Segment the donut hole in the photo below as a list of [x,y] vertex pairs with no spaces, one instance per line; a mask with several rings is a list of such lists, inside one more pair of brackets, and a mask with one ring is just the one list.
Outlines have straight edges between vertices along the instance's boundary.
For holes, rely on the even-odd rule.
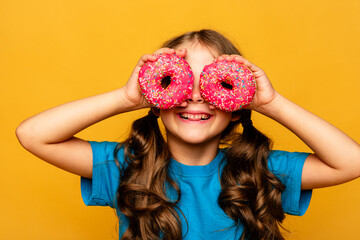
[[169,76],[165,76],[167,77],[162,78],[161,82],[161,86],[164,90],[165,89],[169,86],[171,82],[171,77]]
[[226,89],[231,90],[233,89],[233,86],[230,84],[224,81],[221,82],[222,87]]

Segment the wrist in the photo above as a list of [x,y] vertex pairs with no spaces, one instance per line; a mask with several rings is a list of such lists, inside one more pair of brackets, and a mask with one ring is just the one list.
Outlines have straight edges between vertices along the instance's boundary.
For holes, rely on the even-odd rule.
[[126,86],[125,86],[118,89],[114,90],[114,94],[118,108],[119,113],[131,111],[140,109],[148,107],[150,107],[141,102],[136,102],[132,99],[130,94],[126,91]]
[[117,108],[118,113],[120,113],[135,110],[136,108],[136,104],[130,100],[128,96],[124,87],[123,87],[113,91]]
[[271,118],[273,118],[277,116],[283,107],[284,102],[285,104],[286,98],[276,91],[274,93],[274,96],[272,100],[266,104],[260,106],[256,109],[253,109],[256,111]]

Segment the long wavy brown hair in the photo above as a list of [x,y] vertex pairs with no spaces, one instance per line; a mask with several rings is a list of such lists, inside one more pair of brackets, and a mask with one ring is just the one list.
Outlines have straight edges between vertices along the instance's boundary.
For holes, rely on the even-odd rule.
[[[124,147],[125,163],[120,166],[120,183],[117,193],[117,203],[120,210],[129,220],[129,226],[122,236],[121,240],[153,240],[161,238],[167,240],[179,240],[187,233],[183,233],[179,214],[182,214],[177,205],[181,197],[181,192],[175,181],[171,177],[168,170],[171,154],[160,131],[157,118],[151,110],[147,116],[134,121],[129,137],[124,142],[119,143],[114,153],[115,159],[120,148]],[[234,222],[234,226],[244,225],[244,232],[240,239],[263,240],[267,239],[280,240],[284,239],[279,229],[280,224],[285,217],[281,204],[281,193],[285,187],[267,167],[267,158],[270,152],[272,143],[270,139],[256,129],[251,123],[251,110],[244,109],[237,112],[241,117],[237,122],[231,122],[223,132],[220,144],[226,147],[226,162],[221,175],[221,186],[222,190],[218,198],[218,204],[223,210]],[[219,55],[224,54],[240,54],[236,47],[224,36],[213,30],[204,29],[199,31],[193,31],[173,38],[164,43],[161,47],[175,48],[186,42],[196,41],[217,51]],[[169,187],[177,192],[177,199],[170,199],[168,195]],[[237,130],[240,123],[244,126],[241,134]]]

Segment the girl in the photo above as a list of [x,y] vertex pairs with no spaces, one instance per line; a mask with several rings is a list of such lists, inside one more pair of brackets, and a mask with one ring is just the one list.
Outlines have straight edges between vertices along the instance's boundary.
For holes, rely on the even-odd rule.
[[[125,86],[110,92],[67,103],[42,112],[22,122],[16,130],[16,134],[22,146],[38,157],[58,167],[81,176],[82,196],[86,205],[110,206],[116,209],[119,217],[119,238],[124,240],[137,239],[283,239],[278,226],[284,220],[284,213],[303,216],[310,201],[312,189],[340,184],[360,176],[360,146],[337,128],[285,98],[273,88],[264,71],[244,58],[228,39],[215,31],[205,29],[184,34],[168,41],[152,55],[142,55]],[[87,141],[74,137],[76,133],[104,119],[124,112],[151,107],[140,92],[138,85],[138,73],[144,63],[157,60],[157,53],[174,54],[184,58],[191,66],[195,79],[192,93],[188,100],[173,109],[161,110],[152,107],[148,115],[134,122],[129,138],[122,143]],[[249,67],[256,77],[257,92],[249,108],[231,113],[219,110],[205,101],[200,94],[199,83],[200,74],[205,65],[224,59],[228,61],[234,60]],[[251,120],[251,109],[276,120],[295,134],[312,149],[314,153],[271,151],[271,141],[254,127]],[[159,115],[165,127],[166,141],[159,130],[158,120]],[[241,134],[236,131],[241,123],[243,130]]]

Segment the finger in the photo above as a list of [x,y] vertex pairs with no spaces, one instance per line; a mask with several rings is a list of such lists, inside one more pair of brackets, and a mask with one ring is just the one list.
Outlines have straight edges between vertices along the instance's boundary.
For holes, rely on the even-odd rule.
[[233,61],[234,60],[246,66],[254,73],[262,74],[262,72],[263,70],[254,64],[250,62],[250,61],[239,55],[235,54],[229,55],[224,54],[213,60],[213,62],[225,60],[229,61]]
[[176,55],[177,55],[184,58],[186,56],[187,50],[185,47],[184,49],[176,50]]
[[235,58],[235,62],[236,61],[246,66],[253,72],[258,72],[263,70],[257,66],[253,63],[241,56],[237,55]]
[[218,57],[219,58],[214,59],[214,62],[219,61],[221,61],[225,59],[228,55],[224,54]]
[[138,62],[135,68],[135,72],[137,72],[138,73],[143,65],[147,62],[150,61],[156,61],[159,57],[158,55],[152,54],[146,54],[142,56],[141,57]]
[[177,49],[179,50],[168,48],[162,48],[154,52],[154,55],[167,54],[174,54],[174,52],[177,56],[185,58],[184,57],[186,56],[187,50],[186,48],[182,49]]
[[224,60],[228,61],[232,61],[235,60],[236,57],[240,55],[233,54],[231,55],[226,55],[224,54],[220,56],[220,58],[219,56],[217,60],[220,61]]
[[175,53],[176,50],[175,49],[167,48],[164,50],[164,53],[168,54],[172,54]]
[[139,63],[141,66],[148,61],[154,61],[160,56],[152,54],[151,54],[148,54],[144,55],[140,58]]
[[140,66],[142,66],[147,60],[149,56],[148,54],[146,55],[142,55],[137,65]]
[[228,61],[233,61],[234,60],[234,56],[232,55],[228,56],[227,56],[224,58]]
[[154,54],[150,54],[152,55],[149,55],[147,59],[149,61],[153,61],[151,62],[158,60],[158,58],[161,56]]
[[161,48],[159,49],[153,53],[156,54],[163,54],[161,53],[170,54],[175,53],[175,50],[174,49],[166,48]]
[[224,60],[229,61],[233,61],[236,55],[222,55],[217,59],[220,61]]

